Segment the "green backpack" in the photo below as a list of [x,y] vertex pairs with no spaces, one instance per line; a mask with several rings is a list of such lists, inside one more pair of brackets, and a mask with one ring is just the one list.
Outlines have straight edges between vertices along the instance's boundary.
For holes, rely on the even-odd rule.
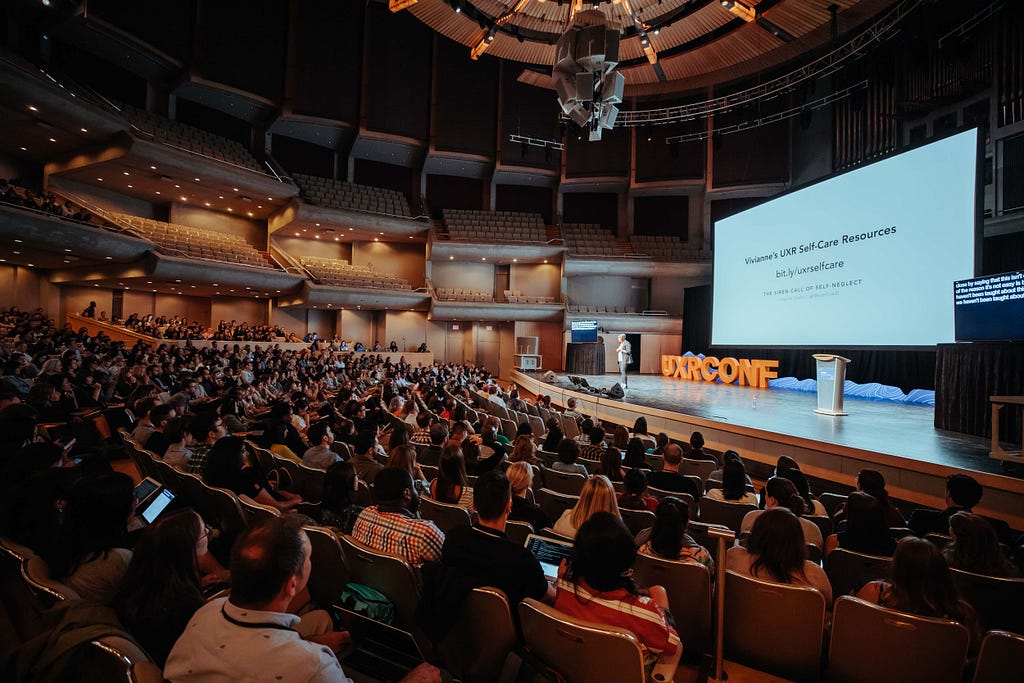
[[350,581],[346,586],[340,597],[340,606],[374,620],[389,625],[393,625],[395,618],[395,609],[393,603],[383,594],[371,587]]

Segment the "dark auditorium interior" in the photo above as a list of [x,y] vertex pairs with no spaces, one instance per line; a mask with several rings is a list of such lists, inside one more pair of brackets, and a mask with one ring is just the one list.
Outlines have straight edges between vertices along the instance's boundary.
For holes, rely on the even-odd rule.
[[[206,660],[173,645],[192,615],[231,595],[232,543],[283,519],[303,520],[311,566],[288,612],[303,615],[298,647],[326,646],[303,631],[309,613],[331,616],[327,636],[361,618],[330,674],[293,671],[284,680],[625,683],[722,681],[1024,681],[1024,455],[1014,465],[988,460],[990,393],[1024,406],[1024,341],[999,359],[972,406],[935,404],[935,430],[972,453],[959,471],[942,464],[877,465],[879,484],[848,464],[825,466],[811,445],[765,451],[739,426],[729,439],[706,427],[706,447],[650,410],[651,430],[598,398],[567,405],[569,361],[573,322],[598,320],[597,373],[618,382],[615,335],[629,332],[632,398],[662,376],[664,355],[701,354],[777,360],[798,380],[815,376],[808,350],[712,346],[714,224],[783,194],[970,129],[979,129],[976,277],[1024,270],[1024,5],[1018,0],[343,0],[7,0],[0,5],[0,444],[0,584],[0,679],[15,681],[233,681],[229,672],[180,673]],[[412,512],[455,541],[462,526],[487,531],[485,493],[474,508],[472,486],[494,466],[508,474],[510,501],[496,534],[532,550],[528,536],[561,544],[570,557],[543,594],[516,602],[483,578],[463,587],[440,636],[435,612],[457,582],[445,556],[423,563],[374,545],[355,518],[388,505],[372,478],[396,467],[410,472]],[[853,359],[847,379],[943,393],[943,360],[934,348],[830,348]],[[180,601],[153,587],[96,584],[114,561],[130,577],[177,571],[147,557],[189,508],[198,520]],[[635,559],[607,592],[585,573],[584,550],[603,522],[635,538]],[[142,521],[150,491],[108,537],[82,521],[122,493],[129,477],[169,493],[170,508]],[[683,645],[673,656],[629,628],[644,610]],[[995,441],[1021,442],[1021,411],[1006,409]],[[855,527],[876,512],[884,539],[867,551]],[[988,548],[985,566],[964,560],[975,523]],[[695,489],[644,488],[647,475],[661,469]],[[771,535],[816,526],[822,538],[784,544]],[[223,469],[229,443],[240,448],[241,470]],[[684,547],[657,549],[677,523]],[[532,525],[515,514],[521,504],[551,523]],[[903,581],[912,562],[930,562],[928,574]],[[579,606],[582,585],[604,597]],[[583,34],[605,54],[582,54]]]

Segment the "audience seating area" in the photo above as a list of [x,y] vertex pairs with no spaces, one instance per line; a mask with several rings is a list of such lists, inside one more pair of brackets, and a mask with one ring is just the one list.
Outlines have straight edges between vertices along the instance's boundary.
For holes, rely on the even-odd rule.
[[564,223],[562,227],[563,237],[571,255],[582,256],[596,256],[621,258],[635,255],[629,243],[617,239],[614,235],[597,224],[586,224]]
[[606,306],[584,305],[569,305],[569,313],[606,313],[629,314],[635,314],[640,313],[635,308],[623,306]]
[[185,254],[190,257],[230,262],[248,266],[268,268],[274,267],[265,255],[238,235],[152,220],[126,214],[110,213],[112,219],[120,222],[156,244],[160,249],[173,255]]
[[444,221],[451,239],[471,241],[536,242],[547,243],[548,237],[543,218],[540,214],[503,211],[492,212],[461,209],[444,209]]
[[669,236],[633,235],[630,239],[630,243],[637,254],[648,256],[657,261],[683,261],[706,260],[711,258],[710,251],[700,248],[693,248],[682,242],[677,237]]
[[131,124],[142,131],[152,134],[156,141],[184,148],[196,153],[257,172],[263,172],[260,163],[242,144],[191,126],[177,122],[147,111],[124,105],[121,112]]
[[408,281],[392,274],[379,272],[369,266],[358,266],[336,259],[321,257],[305,256],[300,258],[300,262],[310,273],[324,284],[333,286],[375,288],[398,289],[409,290],[413,288]]
[[485,290],[478,290],[459,288],[434,288],[436,296],[439,300],[451,301],[494,302],[494,296],[492,292]]
[[524,295],[521,290],[504,290],[503,292],[506,299],[509,303],[544,304],[551,304],[558,303],[558,298],[551,296],[538,296]]
[[411,216],[408,200],[403,193],[394,190],[345,182],[337,180],[296,173],[292,177],[300,187],[304,198],[322,206],[341,209],[347,209],[405,217]]

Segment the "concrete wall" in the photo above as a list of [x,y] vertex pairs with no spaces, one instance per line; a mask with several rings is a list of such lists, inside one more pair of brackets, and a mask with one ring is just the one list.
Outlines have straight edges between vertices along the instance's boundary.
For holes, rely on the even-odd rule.
[[460,288],[493,291],[494,283],[494,265],[489,263],[463,263],[436,261],[432,265],[431,279],[435,288]]
[[655,310],[664,310],[670,315],[681,315],[682,311],[684,294],[684,284],[682,278],[659,277],[652,280],[651,288],[650,309]]
[[560,297],[560,286],[561,268],[560,264],[512,264],[510,268],[510,289],[522,291],[525,296],[547,296]]
[[162,219],[154,204],[147,201],[109,191],[105,189],[83,184],[70,179],[57,176],[49,178],[50,189],[57,191],[64,190],[84,200],[105,210],[129,214],[143,218]]
[[264,324],[268,323],[267,308],[267,301],[263,299],[234,297],[216,297],[212,300],[211,309],[211,323],[215,325],[222,320],[244,322],[251,324]]
[[287,234],[287,229],[274,234],[274,243],[290,255],[298,257],[305,256],[317,256],[325,258],[334,258],[347,262],[351,262],[352,250],[352,243],[338,242],[331,240],[319,240],[295,237],[293,233]]
[[422,287],[425,281],[425,248],[423,243],[380,242],[369,241],[353,243],[352,251],[352,265],[371,266],[379,272],[394,274],[407,280],[415,288]]
[[580,305],[630,306],[630,289],[632,282],[632,278],[627,276],[575,276],[567,279],[567,299],[569,304]]
[[[169,222],[234,235],[243,236],[247,242],[261,250],[266,250],[268,239],[266,224],[261,221],[249,220],[243,217],[209,210],[183,203],[177,202],[170,204]],[[239,202],[240,206],[235,211],[241,211],[245,210],[245,205]]]

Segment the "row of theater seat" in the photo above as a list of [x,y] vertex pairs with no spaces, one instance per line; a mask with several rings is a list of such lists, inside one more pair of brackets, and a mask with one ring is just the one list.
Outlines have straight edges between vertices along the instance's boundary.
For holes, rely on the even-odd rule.
[[596,224],[586,224],[562,223],[562,235],[570,253],[583,256],[602,256],[615,257],[634,256],[633,252],[628,242],[620,241],[612,234]]
[[668,236],[632,235],[629,240],[636,254],[646,255],[654,260],[675,262],[680,261],[706,260],[711,258],[710,251],[700,248],[691,247],[681,242],[677,237]]
[[336,259],[311,256],[302,256],[299,261],[316,278],[327,285],[410,290],[412,287],[408,281],[393,274],[380,272],[368,266],[358,266]]
[[133,126],[152,135],[156,141],[184,148],[193,152],[257,172],[262,172],[260,164],[244,145],[239,143],[191,126],[177,122],[150,112],[126,105],[122,105],[122,113]]
[[174,255],[181,253],[191,257],[225,261],[255,267],[273,267],[264,255],[239,235],[168,223],[126,214],[112,212],[110,216],[113,222],[121,224],[138,233],[146,239],[155,243],[162,251],[166,251]]
[[548,239],[544,221],[540,214],[502,211],[494,212],[460,209],[444,209],[444,219],[450,238],[458,240],[470,240],[547,243]]
[[342,209],[348,209],[406,217],[411,215],[408,202],[404,194],[395,190],[358,184],[303,174],[296,173],[292,176],[303,192],[303,196],[319,205]]

